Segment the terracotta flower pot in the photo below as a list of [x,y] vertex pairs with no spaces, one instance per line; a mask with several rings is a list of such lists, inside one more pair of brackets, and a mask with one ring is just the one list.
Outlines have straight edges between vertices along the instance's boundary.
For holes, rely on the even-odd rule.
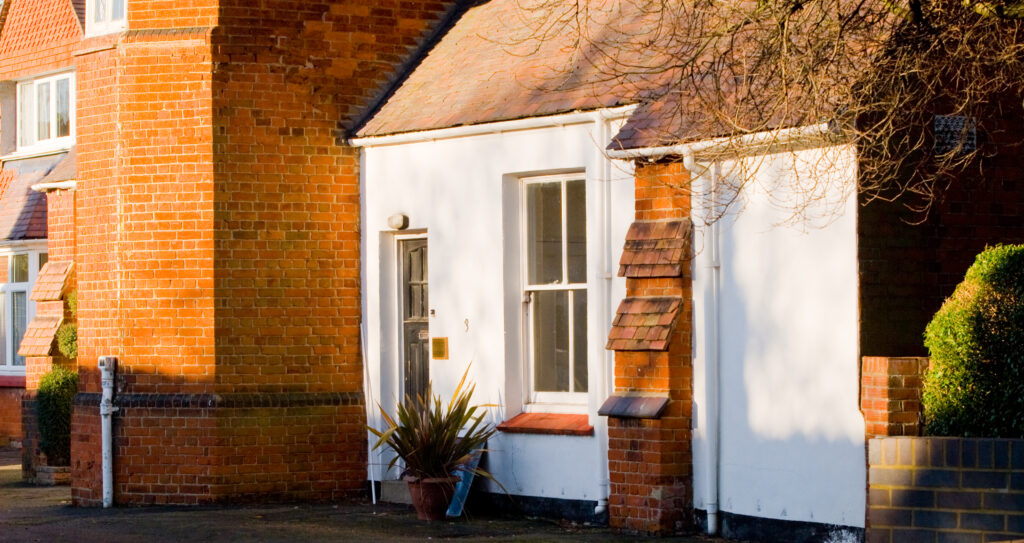
[[405,478],[408,485],[413,505],[417,513],[418,518],[422,520],[444,520],[458,479],[454,477],[446,478],[429,478],[423,479],[412,477]]

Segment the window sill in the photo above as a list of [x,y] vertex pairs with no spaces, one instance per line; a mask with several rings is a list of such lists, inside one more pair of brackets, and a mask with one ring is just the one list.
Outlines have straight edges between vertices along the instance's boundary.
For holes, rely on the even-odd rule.
[[25,388],[26,379],[24,375],[4,375],[0,374],[0,388]]
[[507,433],[515,433],[557,435],[590,436],[594,435],[594,428],[589,423],[587,415],[579,414],[533,413],[522,413],[496,426],[499,431]]

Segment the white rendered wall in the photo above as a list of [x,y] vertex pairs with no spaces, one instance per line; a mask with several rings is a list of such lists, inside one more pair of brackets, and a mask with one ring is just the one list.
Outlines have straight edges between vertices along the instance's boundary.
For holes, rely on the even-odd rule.
[[[750,179],[718,226],[720,290],[717,298],[720,364],[720,511],[742,515],[860,527],[864,524],[865,483],[864,426],[859,407],[856,205],[851,188],[856,177],[855,152],[851,145],[832,148],[779,153],[765,158],[745,160],[741,169],[731,161],[718,162],[724,186],[735,185],[735,179]],[[695,363],[694,506],[705,511],[710,498],[707,404],[708,364],[713,362],[713,337],[707,333],[714,318],[711,259],[698,256],[694,268]],[[696,231],[697,249],[704,252],[713,241],[712,228],[703,226]],[[709,181],[714,162],[698,164],[702,183]],[[703,212],[695,208],[695,223],[701,223]]]
[[[396,298],[396,237],[419,232],[428,238],[430,336],[449,338],[449,360],[431,360],[431,376],[435,391],[447,398],[471,362],[470,378],[476,385],[476,403],[492,403],[491,423],[504,421],[524,410],[520,337],[522,298],[519,288],[518,239],[518,179],[522,176],[582,171],[587,181],[589,390],[587,404],[575,410],[587,414],[596,431],[593,437],[498,434],[489,445],[488,468],[511,494],[596,501],[604,498],[606,423],[595,413],[606,396],[612,356],[604,347],[615,307],[625,292],[623,280],[615,275],[626,231],[634,216],[632,171],[612,168],[601,152],[608,132],[597,122],[566,126],[364,148],[362,163],[363,308],[369,400],[380,403],[392,413],[401,389],[398,350],[398,302]],[[402,212],[410,219],[409,229],[398,233],[386,226],[387,217]],[[390,458],[375,451],[371,456],[370,478],[380,480],[380,462]],[[371,424],[377,423],[374,409],[370,409]]]

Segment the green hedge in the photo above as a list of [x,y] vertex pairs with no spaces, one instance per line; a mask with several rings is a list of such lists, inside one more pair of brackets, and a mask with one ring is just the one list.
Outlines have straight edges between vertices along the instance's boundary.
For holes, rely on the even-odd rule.
[[978,256],[961,283],[926,327],[925,344],[932,360],[924,383],[923,404],[927,435],[1024,438],[1024,245],[1002,245],[987,249]]
[[72,402],[77,391],[78,374],[62,367],[56,367],[43,376],[39,384],[36,403],[37,414],[40,437],[40,449],[46,454],[48,466],[65,466],[70,464],[70,443]]
[[[58,350],[66,357],[74,360],[77,356],[77,326],[75,322],[66,322],[60,326],[57,332]],[[70,313],[73,317],[77,315],[77,295],[76,291],[71,291],[66,298],[66,303]]]

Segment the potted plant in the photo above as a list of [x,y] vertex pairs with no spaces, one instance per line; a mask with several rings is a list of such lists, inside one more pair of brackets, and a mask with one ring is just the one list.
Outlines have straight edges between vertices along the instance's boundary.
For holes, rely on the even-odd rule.
[[443,520],[457,480],[452,474],[462,471],[494,480],[493,476],[478,467],[468,467],[467,462],[475,455],[481,454],[487,441],[495,432],[494,428],[484,422],[485,406],[469,404],[476,385],[466,385],[468,367],[447,405],[443,406],[440,396],[432,395],[429,384],[425,395],[407,399],[397,407],[396,416],[392,417],[381,408],[381,413],[386,425],[385,429],[368,428],[378,439],[374,449],[386,444],[398,455],[389,462],[389,470],[400,458],[404,463],[403,478],[408,484],[411,497],[419,519],[424,520]]

